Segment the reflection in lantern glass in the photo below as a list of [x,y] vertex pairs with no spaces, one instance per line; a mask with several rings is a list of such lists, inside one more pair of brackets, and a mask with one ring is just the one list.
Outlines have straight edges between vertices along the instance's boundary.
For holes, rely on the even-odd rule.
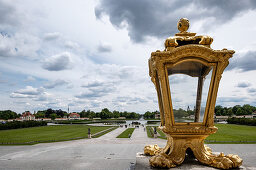
[[204,116],[206,105],[208,92],[210,84],[212,73],[212,67],[208,67],[201,63],[193,61],[186,61],[188,62],[183,62],[174,66],[168,69],[169,80],[173,111],[175,122],[202,122]]

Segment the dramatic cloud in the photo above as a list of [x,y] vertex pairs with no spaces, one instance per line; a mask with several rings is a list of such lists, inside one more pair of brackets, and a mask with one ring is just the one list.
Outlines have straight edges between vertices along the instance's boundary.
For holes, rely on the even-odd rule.
[[55,88],[57,86],[67,85],[69,83],[67,81],[58,79],[59,80],[56,80],[52,82],[47,83],[42,87],[49,89]]
[[97,48],[99,52],[111,52],[112,50],[111,45],[106,43],[101,43],[97,46],[99,47]]
[[10,94],[10,97],[13,98],[33,98],[39,95],[43,92],[43,89],[41,88],[35,88],[31,86],[26,86],[26,88],[25,89],[21,89],[14,92]]
[[240,13],[251,9],[255,9],[256,1],[250,0],[241,1],[239,0],[228,0],[222,1],[210,0],[206,1],[204,0],[182,1],[171,1],[165,0],[155,1],[139,0],[141,1],[131,0],[100,0],[99,5],[95,9],[95,14],[98,19],[105,15],[108,15],[111,23],[115,26],[120,28],[126,26],[129,32],[129,35],[133,41],[140,42],[144,40],[146,36],[162,37],[166,37],[173,34],[177,32],[175,25],[180,17],[188,17],[191,21],[196,20],[200,20],[204,21],[204,27],[209,28],[220,23],[224,23],[229,21],[235,16]]
[[44,62],[42,67],[45,69],[49,71],[58,71],[70,69],[72,68],[71,55],[69,52],[63,52],[65,53],[58,54],[46,59]]
[[47,33],[44,35],[44,39],[46,40],[50,40],[48,41],[58,39],[60,37],[60,33],[58,32],[55,32],[51,33]]
[[244,54],[243,53],[241,58],[241,56],[234,58],[233,57],[230,63],[230,66],[227,67],[228,70],[237,69],[238,69],[243,72],[248,71],[256,70],[255,64],[256,62],[256,51],[248,51],[248,52]]
[[246,88],[252,85],[248,82],[239,82],[237,86],[238,87],[242,88]]
[[[152,1],[142,0],[138,1],[132,0],[107,0],[89,1],[77,0],[76,2],[64,1],[60,5],[55,1],[35,1],[28,0],[16,1],[0,0],[0,72],[1,100],[0,110],[9,109],[22,113],[26,110],[42,110],[50,108],[67,110],[69,104],[71,111],[80,111],[86,108],[96,111],[106,107],[111,110],[144,112],[148,110],[152,111],[158,109],[157,94],[148,74],[148,66],[147,62],[151,52],[163,48],[163,38],[171,36],[178,31],[176,27],[178,20],[182,17],[187,17],[191,22],[191,32],[195,31],[201,34],[212,35],[215,41],[212,47],[216,49],[228,48],[236,50],[235,56],[231,58],[229,66],[223,75],[219,89],[219,95],[222,106],[231,106],[237,104],[255,104],[256,98],[255,91],[256,80],[254,76],[256,71],[255,42],[255,24],[252,19],[256,16],[255,1],[247,0],[193,0],[189,1],[169,0]],[[173,105],[187,108],[188,104],[192,109],[196,98],[196,89],[197,81],[193,82],[182,76],[177,77],[173,76],[170,81]],[[181,90],[173,92],[174,86]]]

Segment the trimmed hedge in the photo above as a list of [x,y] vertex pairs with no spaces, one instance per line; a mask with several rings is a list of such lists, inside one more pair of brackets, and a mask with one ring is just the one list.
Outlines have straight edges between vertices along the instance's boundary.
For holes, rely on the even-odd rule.
[[100,123],[117,123],[115,124],[120,123],[120,124],[122,123],[126,123],[126,121],[124,120],[84,120],[86,121],[82,120],[84,121],[78,120],[65,120],[61,121],[55,121],[59,124],[85,124]]
[[21,121],[15,121],[3,123],[0,124],[0,130],[18,129],[21,128],[35,127],[40,126],[46,126],[47,124],[47,122],[43,121],[36,121],[30,120],[32,121],[25,121],[19,122]]
[[232,117],[234,118],[228,118],[227,120],[228,124],[236,124],[245,125],[256,126],[256,119],[244,118],[236,118]]
[[147,124],[156,124],[160,122],[160,120],[149,120],[148,119]]

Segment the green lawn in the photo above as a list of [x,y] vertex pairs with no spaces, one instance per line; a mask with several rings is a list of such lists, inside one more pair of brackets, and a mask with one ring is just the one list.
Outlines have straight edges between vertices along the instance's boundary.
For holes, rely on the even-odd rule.
[[229,124],[215,124],[216,127],[218,127],[218,131],[214,134],[213,134],[206,138],[207,142],[208,143],[256,143],[256,127],[254,126],[239,125]]
[[118,136],[116,137],[119,138],[129,138],[129,133],[130,135],[131,136],[135,128],[129,128],[124,131]]
[[149,138],[153,138],[153,131],[151,127],[152,126],[146,126],[147,135]]
[[88,129],[90,126],[92,135],[98,132],[99,132],[112,127],[101,127],[82,125],[58,125],[56,126],[48,126],[36,127],[19,129],[7,130],[1,130],[0,133],[0,144],[32,144],[46,142],[52,142],[70,140],[79,139],[88,137]]
[[[214,134],[211,135],[207,137],[205,143],[256,143],[256,127],[254,126],[239,125],[227,124],[215,124],[216,127],[218,127],[218,131]],[[162,136],[159,136],[159,138],[166,139],[163,132],[158,129],[157,128],[158,133]],[[147,126],[147,131],[148,137],[152,137],[152,136],[150,132],[150,126]]]
[[[153,127],[157,127],[158,126],[146,126],[147,134],[148,137],[153,138],[153,134],[154,132]],[[164,133],[159,129],[157,128],[157,131],[160,136],[158,136],[158,138],[165,139],[166,139],[166,137]]]

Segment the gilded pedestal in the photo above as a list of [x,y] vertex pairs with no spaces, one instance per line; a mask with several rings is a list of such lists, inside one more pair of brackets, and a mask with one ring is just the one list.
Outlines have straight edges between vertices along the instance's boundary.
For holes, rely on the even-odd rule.
[[160,148],[156,145],[151,145],[145,146],[144,151],[145,155],[151,155],[150,161],[150,165],[153,167],[170,168],[175,167],[183,162],[187,153],[188,155],[193,154],[197,160],[204,164],[217,168],[225,169],[236,168],[242,165],[242,159],[237,155],[229,154],[225,156],[222,152],[218,155],[213,154],[210,148],[204,145],[204,140],[208,135],[176,135],[172,136],[167,136],[167,143],[164,148]]

